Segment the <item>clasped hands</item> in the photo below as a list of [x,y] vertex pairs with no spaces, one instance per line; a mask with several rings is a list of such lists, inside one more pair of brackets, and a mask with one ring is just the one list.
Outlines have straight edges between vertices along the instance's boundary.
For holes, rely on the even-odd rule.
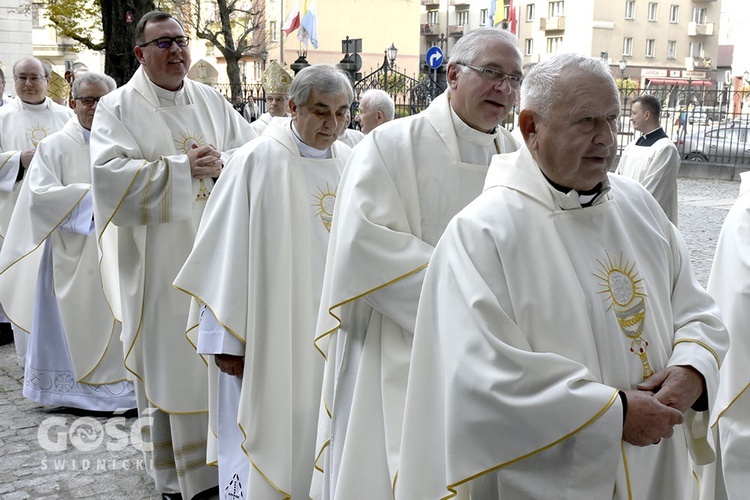
[[644,446],[658,443],[662,438],[672,437],[674,426],[683,423],[684,413],[689,410],[705,390],[705,382],[701,374],[691,366],[669,366],[649,378],[637,386],[637,390],[624,390],[627,400],[627,410],[621,439],[633,445]]
[[212,145],[205,145],[199,146],[194,144],[187,152],[188,159],[190,164],[191,172],[192,177],[198,179],[214,178],[219,177],[222,169],[221,153]]

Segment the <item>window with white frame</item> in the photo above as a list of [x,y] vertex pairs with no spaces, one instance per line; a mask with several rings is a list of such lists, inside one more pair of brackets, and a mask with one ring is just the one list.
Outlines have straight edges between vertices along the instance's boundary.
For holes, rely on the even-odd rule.
[[701,42],[690,42],[689,55],[691,57],[704,57],[704,44]]
[[695,6],[692,10],[692,16],[691,21],[698,24],[705,24],[706,12],[706,8],[695,8]]
[[469,15],[469,11],[460,11],[456,12],[456,24],[461,26],[465,26],[468,25]]
[[657,3],[653,2],[649,2],[648,6],[647,17],[648,21],[656,21],[657,19]]
[[679,21],[679,5],[671,5],[670,8],[669,22],[672,23],[678,23]]
[[653,39],[647,39],[646,42],[646,47],[645,56],[650,58],[654,57],[655,47],[655,40]]
[[270,37],[272,42],[274,42],[278,41],[277,21],[270,21],[269,24]]
[[479,22],[480,26],[487,26],[488,18],[488,9],[480,9],[480,20]]
[[635,0],[626,0],[625,5],[625,19],[629,19],[630,20],[634,19],[635,13]]
[[560,17],[564,16],[564,1],[549,1],[549,18]]
[[427,24],[432,25],[440,24],[439,23],[439,11],[435,10],[432,10],[427,12]]
[[633,38],[631,37],[625,37],[623,40],[623,55],[632,55]]
[[535,20],[535,4],[531,3],[532,4],[527,4],[526,9],[526,20],[527,22],[531,22]]
[[525,50],[524,54],[527,56],[533,55],[534,47],[534,42],[533,38],[528,38],[526,39],[525,40]]
[[562,50],[563,46],[563,37],[547,37],[547,53],[552,54],[557,53]]
[[34,2],[30,4],[30,12],[31,16],[32,28],[38,28],[42,27],[41,19],[42,19],[41,11],[45,8],[43,3]]
[[676,59],[676,41],[670,39],[667,43],[667,58],[670,59]]

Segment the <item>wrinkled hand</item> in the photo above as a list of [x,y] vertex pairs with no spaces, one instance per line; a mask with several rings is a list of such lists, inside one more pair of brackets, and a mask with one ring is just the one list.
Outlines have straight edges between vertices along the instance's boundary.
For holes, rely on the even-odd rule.
[[29,150],[25,150],[21,152],[21,165],[24,169],[28,168],[31,162],[36,151],[35,149],[31,149]]
[[652,392],[661,403],[676,409],[683,413],[690,409],[705,390],[705,382],[703,376],[694,368],[690,366],[668,366],[637,386],[638,390]]
[[681,412],[664,404],[651,393],[638,390],[624,391],[627,399],[627,411],[621,439],[635,446],[646,446],[657,443],[663,438],[668,438],[672,436],[674,426],[682,423],[684,418]]
[[190,165],[192,177],[199,179],[214,178],[220,176],[222,164],[220,152],[212,145],[206,145],[200,146],[194,145],[187,153]]
[[222,372],[243,379],[244,363],[244,356],[240,356],[224,354],[215,354],[214,359],[215,363]]

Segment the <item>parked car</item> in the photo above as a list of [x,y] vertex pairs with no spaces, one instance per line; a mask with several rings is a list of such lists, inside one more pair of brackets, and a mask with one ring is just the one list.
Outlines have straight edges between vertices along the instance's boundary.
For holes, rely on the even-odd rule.
[[727,163],[750,163],[750,145],[747,141],[750,128],[747,124],[738,125],[730,123],[700,131],[677,141],[676,145],[683,158],[689,161]]

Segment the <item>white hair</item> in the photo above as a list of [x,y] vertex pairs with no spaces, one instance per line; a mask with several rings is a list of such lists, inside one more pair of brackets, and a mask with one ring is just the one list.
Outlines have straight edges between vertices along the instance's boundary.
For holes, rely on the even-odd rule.
[[381,89],[367,89],[361,96],[360,101],[360,105],[366,101],[367,101],[369,107],[374,110],[382,112],[385,118],[385,121],[389,121],[393,119],[395,115],[395,107],[394,102],[390,95]]

